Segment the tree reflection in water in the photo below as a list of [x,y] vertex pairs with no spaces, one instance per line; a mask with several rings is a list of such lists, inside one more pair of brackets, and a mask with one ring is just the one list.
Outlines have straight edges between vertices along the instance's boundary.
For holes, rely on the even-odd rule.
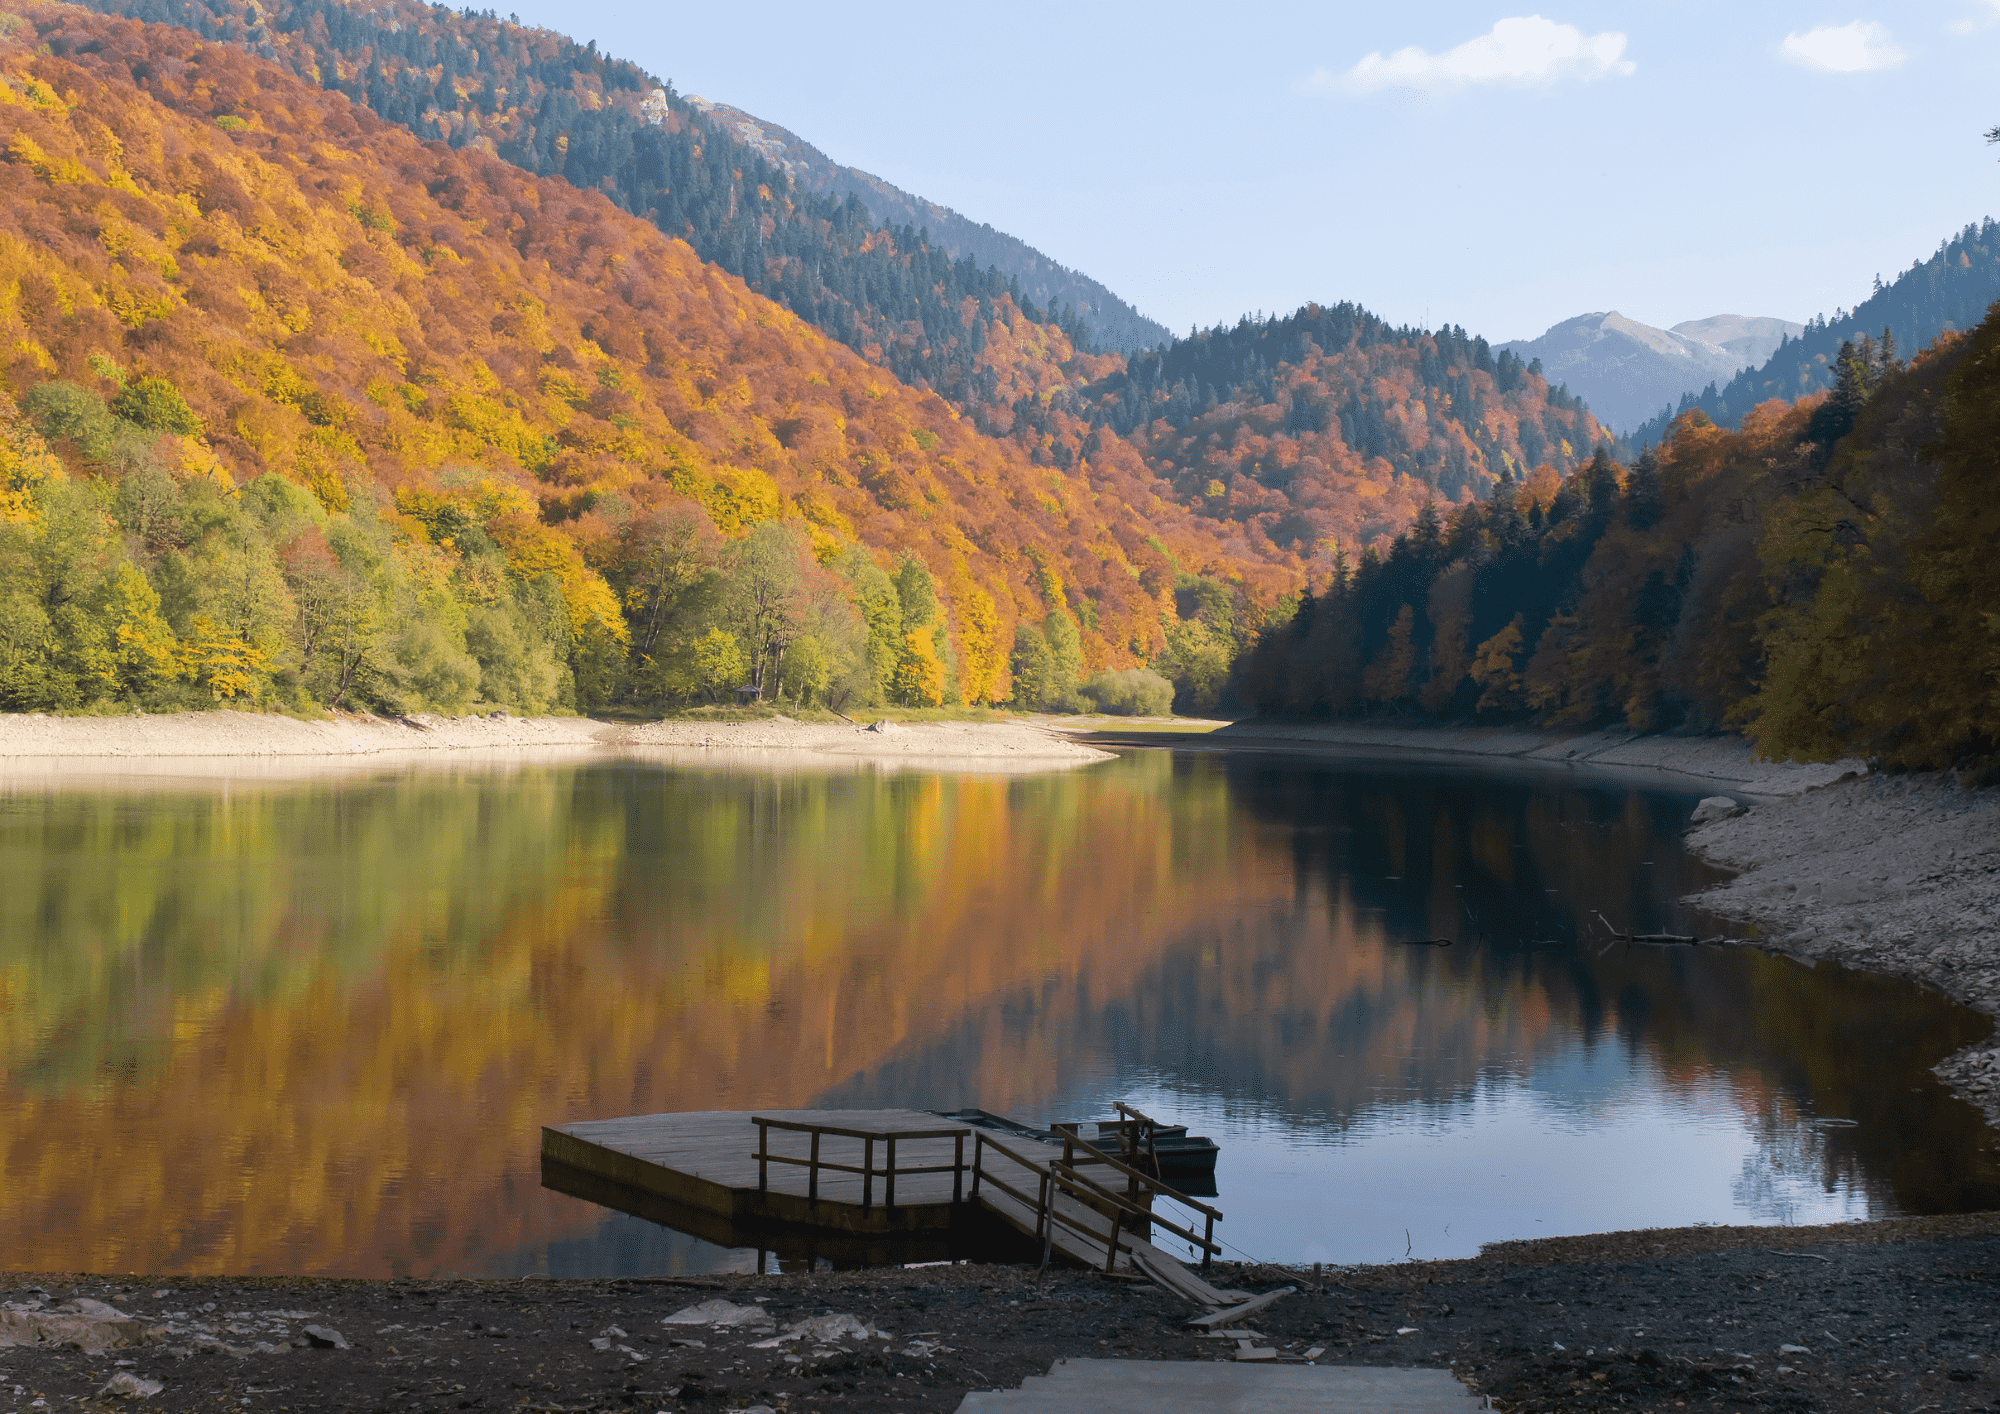
[[[1071,1117],[1124,1092],[1216,1127],[1228,1237],[1310,1260],[1290,1213],[1305,1196],[1340,1232],[1387,1231],[1368,1203],[1425,1172],[1447,1197],[1489,1191],[1550,1202],[1587,1168],[1601,1176],[1559,1216],[1591,1226],[1637,1226],[1699,1189],[1710,1221],[1993,1207],[2000,1195],[1976,1118],[1924,1074],[1927,1064],[1986,1029],[1980,1018],[1910,987],[1737,951],[1591,946],[1597,915],[1637,928],[1693,926],[1676,899],[1706,877],[1679,853],[1678,829],[1692,798],[1573,777],[1138,752],[1087,771],[1018,779],[807,769],[703,770],[645,762],[406,770],[360,780],[152,791],[17,789],[0,801],[0,1212],[20,1268],[335,1273],[628,1270],[705,1264],[717,1254],[539,1189],[538,1125],[616,1113],[827,1102],[980,1105],[1033,1117]],[[1533,1207],[1511,1200],[1435,1213],[1465,1249]],[[1852,1130],[1802,1127],[1827,1114],[1860,1121]],[[1401,946],[1443,935],[1452,949]]]

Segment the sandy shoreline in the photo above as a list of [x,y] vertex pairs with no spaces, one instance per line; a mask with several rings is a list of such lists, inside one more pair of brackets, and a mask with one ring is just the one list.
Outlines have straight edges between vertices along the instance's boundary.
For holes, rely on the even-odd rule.
[[577,717],[524,718],[509,715],[387,718],[342,713],[309,722],[271,713],[212,712],[106,717],[0,714],[0,774],[59,780],[64,775],[186,775],[212,771],[242,772],[250,763],[340,762],[361,759],[422,760],[447,753],[489,756],[558,750],[709,761],[725,753],[735,765],[760,754],[882,762],[947,769],[1010,770],[1056,769],[1110,759],[1109,754],[1024,722],[934,722],[870,725],[805,723],[778,718],[749,722],[666,721],[633,726]]

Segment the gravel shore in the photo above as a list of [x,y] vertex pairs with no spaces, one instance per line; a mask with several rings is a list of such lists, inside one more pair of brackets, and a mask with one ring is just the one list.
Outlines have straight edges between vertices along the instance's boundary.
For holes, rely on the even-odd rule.
[[[1804,959],[1826,961],[1917,980],[1990,1016],[2000,1017],[2000,790],[1963,791],[1944,775],[1861,778],[1758,807],[1694,829],[1687,840],[1696,853],[1739,874],[1692,901],[1723,917],[1756,925],[1760,947]],[[1989,1122],[2000,1126],[2000,1047],[1990,1040],[1952,1055],[1935,1069],[1957,1093],[1982,1109]]]
[[[1202,1338],[1184,1325],[1194,1310],[1155,1286],[1023,1266],[955,1265],[782,1275],[583,1281],[341,1281],[308,1279],[0,1277],[0,1408],[102,1407],[121,1387],[161,1410],[501,1410],[953,1410],[968,1389],[1013,1388],[1060,1358],[1230,1359],[1234,1340]],[[1219,1264],[1218,1283],[1254,1291],[1295,1290],[1251,1318],[1257,1345],[1288,1361],[1447,1368],[1503,1411],[1962,1411],[1992,1407],[2000,1382],[1990,1337],[2000,1302],[2000,1217],[1988,1215],[1808,1228],[1692,1228],[1494,1245],[1473,1260],[1323,1270]]]

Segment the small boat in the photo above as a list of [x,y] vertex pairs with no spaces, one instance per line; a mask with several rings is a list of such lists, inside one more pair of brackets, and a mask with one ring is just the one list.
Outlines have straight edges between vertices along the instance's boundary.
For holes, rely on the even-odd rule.
[[[1219,1145],[1206,1136],[1190,1136],[1186,1126],[1155,1124],[1151,1126],[1151,1150],[1157,1158],[1160,1181],[1190,1196],[1213,1196]],[[954,1111],[933,1111],[941,1116],[999,1134],[1060,1145],[1066,1137],[1064,1129],[1073,1129],[1077,1136],[1112,1154],[1123,1153],[1123,1133],[1133,1128],[1133,1120],[1084,1121],[1074,1126],[1036,1128],[978,1108],[967,1108]]]

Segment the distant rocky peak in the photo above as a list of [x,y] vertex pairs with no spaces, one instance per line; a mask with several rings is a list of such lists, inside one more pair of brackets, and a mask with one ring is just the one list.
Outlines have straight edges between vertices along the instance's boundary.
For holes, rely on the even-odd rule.
[[1514,341],[1501,346],[1524,360],[1540,358],[1551,383],[1564,383],[1586,399],[1593,411],[1610,426],[1629,429],[1712,381],[1725,381],[1742,368],[1762,363],[1787,335],[1797,336],[1804,326],[1777,318],[1718,315],[1664,329],[1638,322],[1614,310],[1585,313],[1555,324],[1538,339]]

